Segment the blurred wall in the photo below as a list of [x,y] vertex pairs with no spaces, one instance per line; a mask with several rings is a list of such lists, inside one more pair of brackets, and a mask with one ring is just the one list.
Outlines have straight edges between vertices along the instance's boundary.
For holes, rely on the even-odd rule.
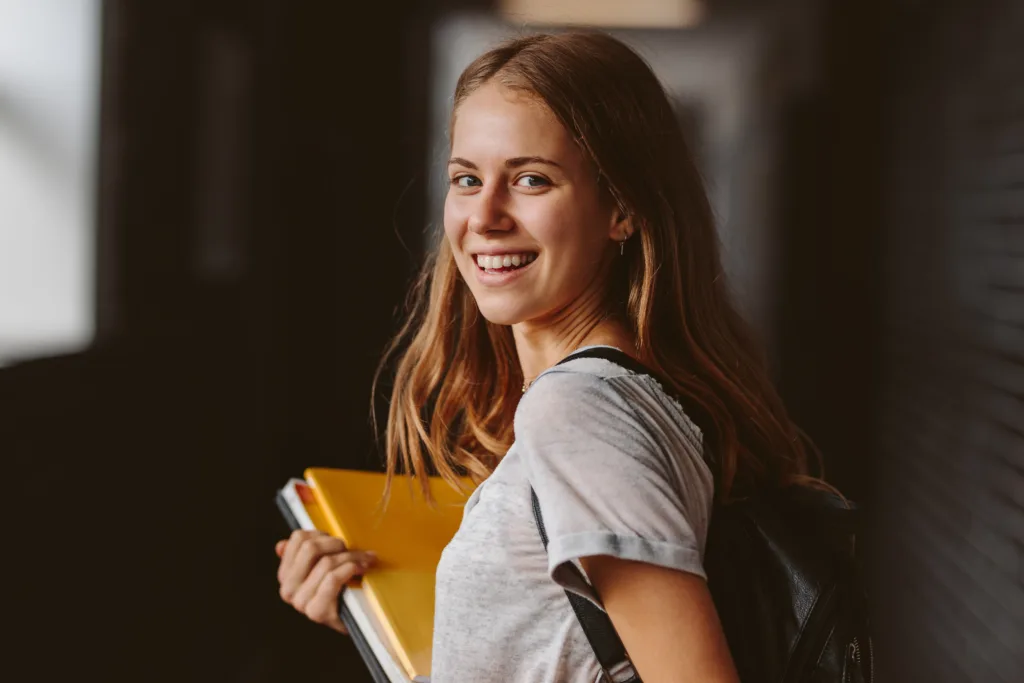
[[877,486],[879,621],[891,681],[1009,683],[1024,680],[1024,50],[1024,5],[1013,1],[959,2],[934,7],[906,2],[894,11],[885,79],[885,258],[878,275],[884,284]]
[[416,3],[362,4],[174,0],[147,2],[109,0],[103,3],[97,230],[97,321],[105,337],[85,351],[18,363],[0,370],[0,450],[8,501],[24,515],[8,518],[7,532],[17,559],[9,565],[12,594],[6,613],[19,627],[8,668],[21,680],[57,681],[86,676],[113,681],[288,681],[299,676],[308,681],[360,680],[363,671],[351,642],[305,620],[278,599],[273,542],[287,533],[272,500],[275,488],[310,464],[379,468],[369,424],[369,385],[381,348],[392,332],[412,269],[422,224],[424,190],[408,189],[425,154],[419,100],[425,22]]

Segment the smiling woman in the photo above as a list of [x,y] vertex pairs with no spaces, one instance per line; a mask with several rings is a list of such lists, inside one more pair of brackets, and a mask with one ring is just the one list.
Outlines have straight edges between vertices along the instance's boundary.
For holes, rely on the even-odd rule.
[[[767,377],[758,348],[728,298],[708,199],[666,94],[646,63],[622,43],[602,33],[572,32],[520,38],[489,51],[467,67],[457,84],[450,126],[449,186],[444,209],[444,234],[413,291],[413,310],[387,355],[398,358],[386,429],[388,471],[408,473],[425,485],[428,473],[438,472],[454,484],[462,473],[482,482],[467,503],[461,526],[438,564],[432,681],[592,682],[607,680],[734,682],[738,678],[705,580],[704,553],[713,504],[795,483],[825,486],[809,474],[809,451]],[[629,655],[613,665],[599,661],[562,589],[605,610]],[[313,572],[307,582],[323,582],[331,598],[349,577]],[[532,515],[542,509],[547,538],[546,549]]]

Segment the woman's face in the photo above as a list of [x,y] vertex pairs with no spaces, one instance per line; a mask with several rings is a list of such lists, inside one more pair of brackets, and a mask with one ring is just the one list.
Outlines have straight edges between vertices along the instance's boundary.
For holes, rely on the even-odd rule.
[[559,315],[603,289],[610,259],[617,255],[613,240],[622,239],[623,228],[610,201],[601,197],[595,171],[553,113],[537,99],[490,82],[463,100],[456,113],[448,171],[450,184],[445,204],[444,227],[460,272],[469,287],[483,316],[493,323],[508,325]]

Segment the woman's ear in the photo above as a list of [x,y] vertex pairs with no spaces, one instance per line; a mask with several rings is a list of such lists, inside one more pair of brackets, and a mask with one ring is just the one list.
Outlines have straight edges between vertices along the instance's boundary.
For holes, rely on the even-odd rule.
[[628,239],[634,233],[634,227],[632,217],[625,210],[618,209],[613,213],[609,235],[611,239],[617,242],[622,242]]

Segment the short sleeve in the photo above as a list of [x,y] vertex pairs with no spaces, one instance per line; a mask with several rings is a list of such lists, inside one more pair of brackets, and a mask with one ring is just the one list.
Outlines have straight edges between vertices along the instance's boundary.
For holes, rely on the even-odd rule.
[[516,447],[526,466],[527,479],[537,494],[549,540],[547,565],[552,578],[567,588],[595,600],[593,592],[566,571],[566,564],[587,556],[606,555],[668,567],[704,577],[703,554],[713,494],[713,477],[702,456],[698,431],[677,405],[645,377],[634,375],[606,377],[584,372],[550,371],[538,379],[521,401],[515,420]]

